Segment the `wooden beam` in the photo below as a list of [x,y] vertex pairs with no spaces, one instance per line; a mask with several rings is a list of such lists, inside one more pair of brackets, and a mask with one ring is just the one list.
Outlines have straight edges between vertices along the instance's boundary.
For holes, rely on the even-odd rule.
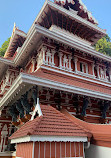
[[50,29],[50,26],[47,13],[44,11],[44,13],[45,13],[48,26]]
[[55,11],[56,17],[57,25],[58,27],[58,18],[57,11]]
[[51,17],[52,24],[54,24],[54,21],[52,15],[52,10],[49,6],[49,10]]
[[74,34],[76,34],[76,32],[80,25],[78,22],[76,28],[73,33]]
[[67,29],[69,20],[70,19],[66,17],[67,21],[66,26],[66,31]]
[[84,31],[81,37],[84,38],[85,38],[85,36],[88,32],[87,28],[86,31]]
[[74,21],[70,20],[72,21],[70,28],[70,32],[71,32]]
[[44,18],[41,17],[44,24],[44,27],[48,28],[47,27],[44,21]]
[[88,41],[89,39],[89,38],[93,37],[95,34],[96,33],[91,33],[85,37]]
[[85,39],[89,40],[93,37],[95,37],[93,36],[97,33],[92,33],[91,36],[89,36]]
[[64,20],[63,13],[62,15],[62,30],[63,28],[63,24]]
[[82,26],[80,32],[79,30],[78,36],[80,36],[81,32],[84,32],[84,28],[86,27]]

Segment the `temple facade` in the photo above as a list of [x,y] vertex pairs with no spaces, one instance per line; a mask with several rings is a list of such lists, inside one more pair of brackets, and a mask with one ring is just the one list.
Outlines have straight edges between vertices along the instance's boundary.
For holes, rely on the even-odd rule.
[[0,56],[0,158],[107,158],[111,158],[111,57],[108,56],[96,51],[94,45],[97,41],[106,35],[106,31],[98,27],[98,23],[97,21],[81,0],[57,0],[53,1],[46,0],[40,12],[33,23],[27,34],[19,29],[15,24],[13,30],[9,45],[3,58]]

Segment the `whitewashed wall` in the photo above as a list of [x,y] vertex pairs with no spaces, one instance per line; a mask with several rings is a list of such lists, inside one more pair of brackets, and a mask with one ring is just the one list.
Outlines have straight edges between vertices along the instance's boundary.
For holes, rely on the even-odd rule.
[[98,146],[94,145],[91,145],[89,149],[86,149],[85,153],[86,157],[84,158],[111,158],[111,148]]

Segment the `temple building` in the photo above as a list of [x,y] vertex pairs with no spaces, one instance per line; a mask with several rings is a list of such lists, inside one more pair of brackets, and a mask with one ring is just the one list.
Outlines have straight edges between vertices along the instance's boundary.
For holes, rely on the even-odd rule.
[[81,0],[58,0],[52,1],[46,0],[40,12],[27,33],[23,32],[14,24],[14,26],[10,42],[4,57],[0,57],[0,158],[107,158],[111,158],[111,57],[96,51],[94,45],[97,41],[106,35],[106,31],[98,27],[98,23],[97,21]]

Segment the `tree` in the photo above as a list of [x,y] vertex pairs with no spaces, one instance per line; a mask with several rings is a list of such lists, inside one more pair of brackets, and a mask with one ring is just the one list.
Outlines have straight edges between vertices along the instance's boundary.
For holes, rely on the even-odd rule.
[[106,36],[97,41],[97,43],[95,45],[96,50],[104,54],[106,54],[110,56],[111,56],[111,40],[109,36],[107,34]]
[[2,45],[0,49],[0,56],[2,56],[3,57],[8,47],[10,40],[10,38],[8,38],[7,41],[5,41]]

